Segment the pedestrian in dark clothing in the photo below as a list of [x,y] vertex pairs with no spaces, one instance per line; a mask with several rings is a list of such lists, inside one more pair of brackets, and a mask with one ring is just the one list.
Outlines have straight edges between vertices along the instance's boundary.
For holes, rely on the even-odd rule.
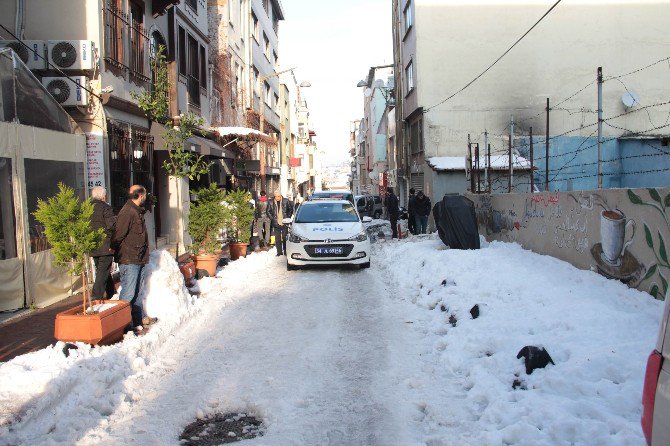
[[262,249],[267,250],[270,244],[271,230],[271,222],[272,222],[269,211],[269,202],[265,191],[261,191],[258,199],[255,204],[255,228],[254,232],[258,233],[259,243]]
[[416,196],[415,195],[415,189],[410,187],[409,193],[408,206],[407,211],[408,209],[408,229],[411,234],[417,234],[416,230],[415,207]]
[[115,259],[119,266],[121,282],[120,300],[128,301],[131,305],[132,323],[135,328],[155,322],[155,318],[144,317],[142,305],[137,301],[143,277],[144,268],[149,259],[148,236],[144,216],[146,211],[143,205],[146,200],[146,189],[139,185],[133,185],[129,191],[129,199],[119,212],[112,240],[112,245],[116,252]]
[[268,208],[269,213],[271,218],[272,232],[275,238],[275,245],[277,249],[277,256],[285,255],[286,249],[286,240],[288,233],[288,226],[283,223],[283,220],[287,218],[291,218],[293,214],[293,203],[282,196],[280,191],[276,190]]
[[385,204],[391,225],[392,229],[392,238],[397,239],[398,235],[397,223],[399,215],[399,202],[398,198],[394,193],[392,188],[387,188]]
[[418,234],[426,234],[427,228],[428,220],[431,210],[431,202],[429,198],[420,190],[417,194],[415,202],[416,228]]
[[113,234],[116,218],[111,207],[106,201],[106,188],[98,186],[93,188],[91,192],[92,202],[94,209],[91,219],[91,228],[95,230],[100,229],[104,229],[104,238],[102,243],[98,249],[90,253],[91,257],[93,258],[96,270],[95,279],[91,293],[92,300],[103,300],[105,291],[107,299],[111,299],[115,292],[114,284],[111,275],[111,268],[114,257],[114,252],[111,248],[111,238]]

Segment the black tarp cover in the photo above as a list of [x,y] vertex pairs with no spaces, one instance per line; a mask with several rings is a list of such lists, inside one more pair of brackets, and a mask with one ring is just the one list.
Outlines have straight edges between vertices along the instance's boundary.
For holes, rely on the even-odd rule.
[[445,195],[443,199],[435,204],[433,211],[435,221],[440,239],[448,246],[453,249],[480,249],[480,242],[478,228],[475,211],[474,203],[466,197],[458,195]]

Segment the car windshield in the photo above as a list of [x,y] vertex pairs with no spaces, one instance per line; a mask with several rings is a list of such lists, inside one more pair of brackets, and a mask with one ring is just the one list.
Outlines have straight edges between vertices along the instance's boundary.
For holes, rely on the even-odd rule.
[[335,222],[358,222],[359,218],[352,203],[314,203],[316,204],[304,205],[299,208],[295,221],[295,223],[312,223]]

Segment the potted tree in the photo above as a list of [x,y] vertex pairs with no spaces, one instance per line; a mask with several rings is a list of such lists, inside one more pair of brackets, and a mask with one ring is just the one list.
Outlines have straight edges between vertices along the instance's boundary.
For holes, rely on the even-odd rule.
[[55,339],[67,342],[85,342],[91,344],[105,344],[114,342],[122,338],[125,327],[131,323],[130,303],[123,301],[91,301],[88,286],[88,270],[89,260],[88,253],[98,248],[104,237],[104,229],[93,230],[90,225],[90,219],[93,213],[93,206],[90,200],[81,201],[76,197],[73,189],[59,182],[59,193],[45,201],[40,199],[34,217],[44,225],[47,238],[52,247],[55,265],[68,267],[68,272],[74,275],[80,275],[82,282],[82,305],[57,314],[55,326]]
[[195,192],[196,199],[190,208],[188,231],[192,239],[191,251],[195,260],[196,268],[206,270],[210,276],[214,276],[216,272],[216,267],[220,256],[221,244],[218,239],[219,232],[223,228],[228,209],[224,205],[225,193],[213,184]]
[[246,257],[247,250],[251,234],[251,227],[254,217],[254,209],[250,202],[252,198],[249,192],[238,189],[225,193],[225,205],[228,211],[225,221],[230,251],[231,260],[236,260],[242,257]]

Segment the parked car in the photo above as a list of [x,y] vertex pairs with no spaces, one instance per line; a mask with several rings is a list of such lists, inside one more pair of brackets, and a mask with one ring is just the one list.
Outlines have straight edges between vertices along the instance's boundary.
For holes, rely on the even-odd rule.
[[656,346],[648,358],[642,397],[643,409],[641,422],[643,431],[648,444],[655,446],[670,445],[670,321],[670,299],[666,299],[664,313]]
[[376,218],[374,199],[372,195],[359,195],[355,196],[355,200],[356,208],[358,212],[361,217],[366,216],[373,218]]
[[383,213],[383,203],[381,198],[378,194],[373,196],[374,205],[373,218],[377,219],[381,218],[381,217]]
[[309,201],[326,199],[333,200],[346,200],[355,205],[354,195],[351,191],[341,190],[330,190],[328,191],[321,191],[315,192],[309,196]]
[[295,270],[304,266],[315,265],[356,265],[360,268],[370,268],[370,241],[363,223],[368,223],[373,220],[369,217],[360,217],[352,203],[347,200],[328,200],[322,199],[304,202],[297,212],[292,223],[286,247],[287,259],[287,271]]

